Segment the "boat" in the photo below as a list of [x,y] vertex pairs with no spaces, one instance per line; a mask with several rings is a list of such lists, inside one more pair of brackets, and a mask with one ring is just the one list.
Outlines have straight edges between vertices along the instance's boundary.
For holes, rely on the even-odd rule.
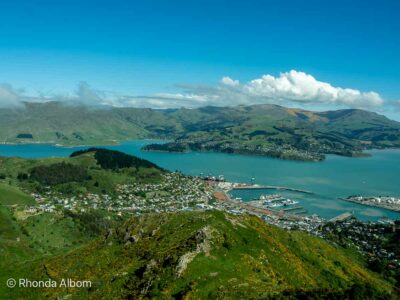
[[281,207],[284,205],[280,202],[275,202],[277,203],[272,203],[268,205],[266,206],[268,207],[272,207],[270,208],[277,207]]
[[270,195],[261,195],[259,199],[260,200],[267,200],[268,202],[277,201],[285,200],[287,198],[285,198],[278,194],[272,194]]
[[290,205],[294,205],[299,203],[299,201],[296,201],[291,199],[287,199],[283,201],[282,202],[284,206]]

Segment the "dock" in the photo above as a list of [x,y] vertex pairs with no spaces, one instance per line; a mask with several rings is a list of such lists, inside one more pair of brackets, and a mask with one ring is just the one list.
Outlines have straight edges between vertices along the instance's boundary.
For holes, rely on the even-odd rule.
[[311,191],[305,190],[287,187],[277,186],[264,185],[252,184],[254,185],[247,184],[243,184],[241,185],[237,185],[232,187],[232,190],[237,190],[256,189],[267,189],[282,190],[291,191],[308,194],[315,194]]
[[305,214],[308,212],[308,211],[304,209],[296,211],[294,211],[289,212],[296,215]]
[[[267,215],[271,216],[272,215],[278,216],[282,217],[285,213],[284,211],[280,210],[274,210],[266,208],[255,206],[250,203],[246,203],[238,201],[232,200],[229,196],[229,195],[222,191],[216,191],[215,193],[214,191],[214,196],[217,200],[218,202],[223,203],[228,203],[235,206],[239,208],[246,209],[248,212],[256,214]],[[294,219],[298,219],[301,217],[294,215],[296,214],[287,214],[287,217],[290,217]]]
[[270,202],[268,203],[279,202],[287,199],[283,197],[278,197],[280,198],[272,199],[256,199],[252,201],[254,201],[262,203],[266,201]]
[[293,207],[288,207],[281,209],[284,211],[291,211],[296,210],[303,209],[303,206],[291,206]]
[[328,222],[332,222],[335,223],[333,222],[343,221],[353,216],[353,214],[349,212],[344,212],[346,213],[343,213],[335,217],[330,219],[329,221],[328,219]]

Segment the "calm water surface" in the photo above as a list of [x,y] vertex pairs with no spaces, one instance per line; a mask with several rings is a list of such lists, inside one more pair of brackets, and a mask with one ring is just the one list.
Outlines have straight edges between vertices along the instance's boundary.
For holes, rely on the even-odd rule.
[[[241,182],[251,182],[251,178],[255,178],[255,183],[290,187],[314,191],[314,196],[291,192],[280,192],[281,194],[300,201],[300,205],[307,209],[309,214],[316,213],[325,218],[329,218],[346,211],[352,211],[361,219],[375,220],[384,217],[393,219],[400,218],[400,214],[386,210],[364,206],[340,200],[336,198],[355,194],[368,195],[387,195],[400,197],[400,150],[375,150],[370,152],[373,156],[365,158],[350,158],[335,156],[328,156],[326,160],[319,163],[287,161],[263,157],[216,153],[186,153],[182,154],[172,153],[144,152],[139,150],[143,145],[152,141],[142,140],[126,142],[119,145],[107,146],[103,147],[121,151],[147,159],[169,170],[178,170],[190,175],[208,174],[217,175],[223,174],[228,181]],[[67,156],[74,151],[88,147],[79,147],[67,148],[46,144],[31,144],[29,145],[0,145],[0,156],[17,156],[27,158],[41,158],[55,156]],[[261,190],[256,191],[233,191],[233,196],[242,198],[244,200],[250,200],[262,194],[274,193],[274,191]]]

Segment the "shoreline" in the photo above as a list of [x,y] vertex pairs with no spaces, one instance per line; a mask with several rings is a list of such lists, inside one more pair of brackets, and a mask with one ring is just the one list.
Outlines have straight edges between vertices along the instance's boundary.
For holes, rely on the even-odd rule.
[[227,191],[236,190],[242,190],[261,189],[270,189],[277,190],[292,191],[307,194],[315,194],[315,193],[311,191],[294,188],[288,187],[279,186],[261,185],[252,185],[254,186],[248,185],[250,186],[244,186],[234,187]]
[[270,155],[257,152],[242,151],[230,152],[226,151],[208,150],[193,150],[189,149],[182,151],[165,150],[141,149],[143,151],[148,152],[171,153],[183,153],[181,154],[190,153],[219,153],[233,155],[240,155],[256,157],[265,157],[273,159],[276,159],[284,161],[291,161],[303,163],[303,162],[308,163],[314,163],[323,162],[326,158],[326,154],[323,154],[323,157],[320,159],[306,159],[284,158],[277,156]]
[[268,158],[275,159],[283,161],[289,161],[303,163],[318,163],[326,161],[330,156],[336,157],[361,159],[365,158],[366,159],[374,156],[371,152],[390,151],[400,151],[400,147],[387,147],[385,148],[369,148],[365,149],[361,152],[354,153],[354,155],[343,155],[332,153],[321,153],[325,157],[321,159],[312,160],[294,159],[290,159],[257,153],[245,152],[229,152],[210,150],[196,150],[174,151],[162,150],[144,149],[140,150],[144,152],[165,153],[185,154],[190,153],[219,153],[233,155],[238,155],[256,157]]
[[394,212],[399,213],[400,213],[400,207],[398,208],[393,208],[389,206],[384,205],[380,205],[371,203],[367,203],[356,200],[347,199],[347,198],[340,197],[337,199],[342,200],[348,202],[354,203],[365,206],[374,207],[383,209]]
[[[241,152],[228,152],[211,150],[200,151],[202,150],[192,151],[194,150],[178,151],[159,150],[145,149],[139,149],[144,152],[167,153],[181,154],[194,153],[196,152],[201,153],[218,153],[236,155],[241,155],[255,157],[261,157],[275,159],[285,161],[290,161],[302,163],[315,163],[324,162],[330,156],[349,158],[367,158],[373,156],[373,152],[394,151],[400,151],[400,147],[387,147],[385,148],[369,148],[365,149],[360,153],[356,153],[359,155],[354,155],[350,156],[328,153],[323,153],[324,157],[325,158],[318,160],[286,159],[284,158],[261,154],[257,153]],[[123,144],[124,142],[137,141],[160,141],[160,144],[167,143],[169,140],[163,140],[147,138],[142,139],[141,138],[137,139],[133,139],[113,140],[96,143],[78,144],[61,144],[54,141],[11,142],[0,142],[0,145],[20,146],[29,145],[49,145],[61,148],[90,147],[114,146]]]
[[[20,142],[0,142],[0,145],[21,146],[32,145],[47,145],[54,146],[60,148],[65,148],[86,147],[96,147],[109,146],[120,145],[124,143],[124,142],[139,141],[163,141],[165,140],[160,140],[148,138],[145,139],[136,139],[114,140],[110,140],[112,141],[102,143],[102,142],[97,143],[77,144],[62,144],[52,141]],[[169,151],[164,151],[167,152]]]

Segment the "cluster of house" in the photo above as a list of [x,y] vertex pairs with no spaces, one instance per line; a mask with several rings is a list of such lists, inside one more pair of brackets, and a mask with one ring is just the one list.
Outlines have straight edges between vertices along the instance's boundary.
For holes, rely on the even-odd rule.
[[315,214],[314,215],[293,218],[289,216],[285,215],[282,216],[272,215],[263,216],[263,220],[268,223],[279,227],[284,229],[293,230],[299,230],[304,231],[317,236],[323,236],[320,232],[320,227],[327,222],[322,218]]
[[140,214],[147,212],[180,211],[178,210],[207,209],[213,207],[208,203],[212,198],[212,192],[211,187],[202,180],[195,177],[188,177],[178,173],[169,173],[164,175],[159,183],[148,183],[126,184],[116,185],[113,195],[106,194],[82,193],[75,196],[66,196],[50,189],[43,194],[33,193],[32,196],[36,199],[37,205],[26,207],[25,212],[32,214],[42,212],[52,212],[64,209],[80,212],[84,212],[90,209],[104,209],[110,211],[115,211],[121,214],[125,212]]
[[349,247],[352,243],[361,252],[366,254],[371,258],[385,259],[394,265],[400,267],[400,257],[396,257],[395,253],[383,247],[386,241],[386,234],[388,233],[395,232],[400,229],[398,224],[392,221],[388,221],[384,224],[366,222],[362,222],[354,218],[351,218],[345,221],[333,223],[328,223],[324,226],[320,228],[320,232],[323,238],[332,235],[340,237],[347,241]]
[[259,154],[276,156],[278,154],[283,157],[295,157],[300,160],[313,161],[317,161],[322,159],[321,153],[320,146],[315,147],[315,151],[310,151],[306,149],[300,149],[296,148],[289,144],[284,144],[280,145],[276,144],[256,144],[254,145],[250,144],[244,145],[241,143],[229,143],[225,145],[220,145],[221,150],[227,149],[240,153],[246,152]]
[[202,180],[196,177],[188,177],[178,173],[170,173],[164,175],[160,183],[140,184],[142,183],[117,185],[116,190],[118,196],[116,201],[128,202],[136,210],[143,212],[158,212],[167,211],[190,210],[196,208],[203,208],[210,207],[209,202],[212,198],[212,192],[211,187]]
[[26,207],[25,212],[31,214],[36,214],[42,212],[47,212],[51,213],[55,211],[56,208],[55,205],[51,204],[41,204],[37,206],[30,206]]
[[[33,193],[32,196],[36,199],[37,205],[24,208],[26,213],[33,214],[44,212],[56,212],[66,209],[78,212],[84,212],[90,209],[103,209],[116,212],[120,215],[127,213],[141,214],[151,212],[167,212],[193,210],[202,210],[215,209],[228,212],[235,215],[250,214],[258,216],[267,223],[289,230],[301,230],[320,237],[325,238],[332,234],[339,236],[343,235],[347,240],[355,245],[359,251],[370,255],[389,260],[395,265],[400,266],[400,262],[394,253],[381,247],[387,227],[358,221],[353,218],[345,218],[339,221],[327,221],[316,215],[308,216],[300,216],[282,212],[275,212],[236,200],[230,199],[229,195],[223,193],[227,198],[214,201],[215,184],[210,184],[198,177],[188,177],[178,173],[168,173],[163,176],[161,181],[157,183],[138,183],[117,185],[113,194],[101,194],[87,193],[69,197],[58,193],[50,189],[43,194]],[[220,182],[218,188],[223,190],[233,188],[232,184],[225,182]],[[388,197],[378,197],[383,201],[397,203],[397,199],[392,199]]]

